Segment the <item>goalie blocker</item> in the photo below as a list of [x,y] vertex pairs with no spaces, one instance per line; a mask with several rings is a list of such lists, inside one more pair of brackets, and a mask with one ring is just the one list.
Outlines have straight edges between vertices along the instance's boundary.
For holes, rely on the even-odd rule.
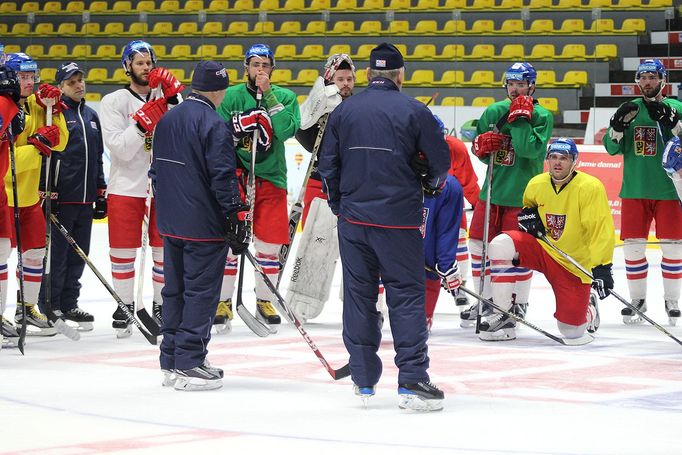
[[337,218],[332,212],[325,199],[315,198],[312,202],[309,214],[309,221],[305,226],[294,258],[292,273],[287,291],[286,300],[297,318],[303,322],[316,317],[321,313],[326,302],[329,298],[331,285],[337,260],[339,256],[339,251],[337,231]]

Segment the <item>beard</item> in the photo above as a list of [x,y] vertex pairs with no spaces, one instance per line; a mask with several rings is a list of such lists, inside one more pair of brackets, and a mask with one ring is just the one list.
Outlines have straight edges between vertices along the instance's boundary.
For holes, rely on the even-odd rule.
[[130,77],[132,82],[138,85],[143,86],[148,86],[149,84],[148,80],[144,80],[133,71],[130,71]]

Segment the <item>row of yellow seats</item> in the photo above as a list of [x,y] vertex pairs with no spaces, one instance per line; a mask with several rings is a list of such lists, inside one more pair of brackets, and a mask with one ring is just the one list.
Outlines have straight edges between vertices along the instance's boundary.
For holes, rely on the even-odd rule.
[[5,23],[0,24],[0,35],[17,36],[142,36],[149,34],[157,37],[178,36],[259,36],[264,34],[285,36],[356,35],[360,36],[455,35],[459,34],[476,35],[592,35],[641,34],[646,32],[646,20],[639,18],[624,19],[620,28],[616,27],[613,19],[596,19],[586,28],[584,19],[565,19],[557,29],[552,19],[535,19],[526,30],[523,20],[517,19],[507,19],[497,29],[493,20],[483,19],[474,21],[469,29],[464,20],[448,20],[440,28],[436,20],[420,20],[412,28],[409,21],[399,20],[390,22],[387,28],[383,27],[382,21],[368,20],[361,22],[357,28],[355,22],[351,20],[338,21],[331,27],[324,21],[308,21],[304,29],[300,21],[284,21],[278,28],[273,21],[256,22],[252,27],[247,21],[232,21],[225,28],[222,22],[213,21],[204,23],[201,27],[195,22],[184,22],[175,27],[172,22],[162,21],[150,26],[146,23],[136,22],[129,25],[127,30],[122,22],[113,22],[102,25],[98,23],[87,23],[80,26],[72,22],[63,22],[56,26],[49,22],[37,23],[32,31],[30,23],[16,23],[11,28]]
[[526,7],[533,9],[590,9],[594,8],[615,9],[647,8],[658,9],[672,6],[673,0],[588,0],[584,3],[580,0],[559,0],[555,3],[551,0],[442,0],[380,0],[336,0],[333,6],[331,0],[312,0],[307,6],[305,0],[259,0],[235,0],[231,2],[224,0],[214,0],[207,3],[201,0],[188,0],[182,2],[175,0],[164,0],[159,3],[151,0],[140,0],[135,3],[125,0],[111,3],[104,1],[70,1],[64,7],[60,1],[41,2],[35,1],[22,2],[4,1],[0,4],[0,14],[33,13],[56,14],[80,13],[85,10],[95,13],[110,14],[127,14],[140,12],[189,14],[204,10],[210,12],[257,12],[266,11],[287,12],[320,11],[326,10],[342,12],[367,12],[389,10],[414,10],[418,11],[464,9],[473,10],[514,10]]

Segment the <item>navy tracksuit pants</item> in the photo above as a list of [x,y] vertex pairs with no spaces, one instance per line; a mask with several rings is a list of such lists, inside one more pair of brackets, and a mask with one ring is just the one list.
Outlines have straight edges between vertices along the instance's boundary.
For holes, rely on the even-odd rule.
[[[51,291],[51,309],[67,312],[77,307],[81,288],[80,279],[84,271],[85,263],[69,244],[56,227],[52,226],[51,235],[51,260],[50,269]],[[93,217],[93,204],[60,204],[57,217],[62,224],[87,256],[89,254]],[[45,311],[44,289],[45,282],[44,276],[39,296],[39,307],[44,315]]]
[[161,330],[163,337],[160,348],[160,365],[162,369],[175,369],[186,370],[202,365],[207,354],[207,346],[210,340],[212,323],[217,309],[228,247],[225,242],[204,242],[184,240],[170,237],[164,237],[164,273],[165,283],[162,293],[163,301],[162,314],[163,324]]
[[425,314],[425,284],[423,240],[419,229],[390,229],[354,224],[339,217],[338,228],[339,244],[343,270],[343,339],[350,356],[351,377],[355,384],[361,386],[373,386],[378,382],[382,372],[381,360],[377,354],[381,339],[382,316],[376,309],[379,278],[383,281],[395,350],[395,363],[399,370],[398,383],[403,384],[430,380],[427,371],[429,363],[427,343],[428,335]]

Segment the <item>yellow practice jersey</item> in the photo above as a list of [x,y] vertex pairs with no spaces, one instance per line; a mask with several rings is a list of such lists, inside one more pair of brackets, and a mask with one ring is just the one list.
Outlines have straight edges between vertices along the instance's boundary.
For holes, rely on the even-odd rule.
[[[577,172],[572,180],[562,188],[555,188],[548,173],[537,175],[530,180],[523,195],[523,207],[538,207],[538,211],[546,230],[546,235],[549,240],[588,270],[599,265],[611,263],[615,244],[615,229],[605,189],[600,180],[583,172]],[[575,275],[585,284],[589,284],[591,280],[565,259],[543,242],[538,240],[547,253],[565,268]]]
[[[17,138],[15,144],[15,157],[17,177],[17,190],[19,207],[29,207],[39,202],[39,182],[41,175],[42,156],[36,147],[28,143],[28,137],[34,134],[38,129],[46,124],[46,117],[45,110],[38,105],[35,99],[35,95],[31,95],[26,102],[27,112],[25,118],[25,129]],[[55,152],[62,152],[66,147],[68,140],[68,130],[63,114],[53,116],[53,124],[59,128],[60,138],[60,143],[51,150]],[[14,206],[11,170],[9,166],[4,179],[9,206]]]

